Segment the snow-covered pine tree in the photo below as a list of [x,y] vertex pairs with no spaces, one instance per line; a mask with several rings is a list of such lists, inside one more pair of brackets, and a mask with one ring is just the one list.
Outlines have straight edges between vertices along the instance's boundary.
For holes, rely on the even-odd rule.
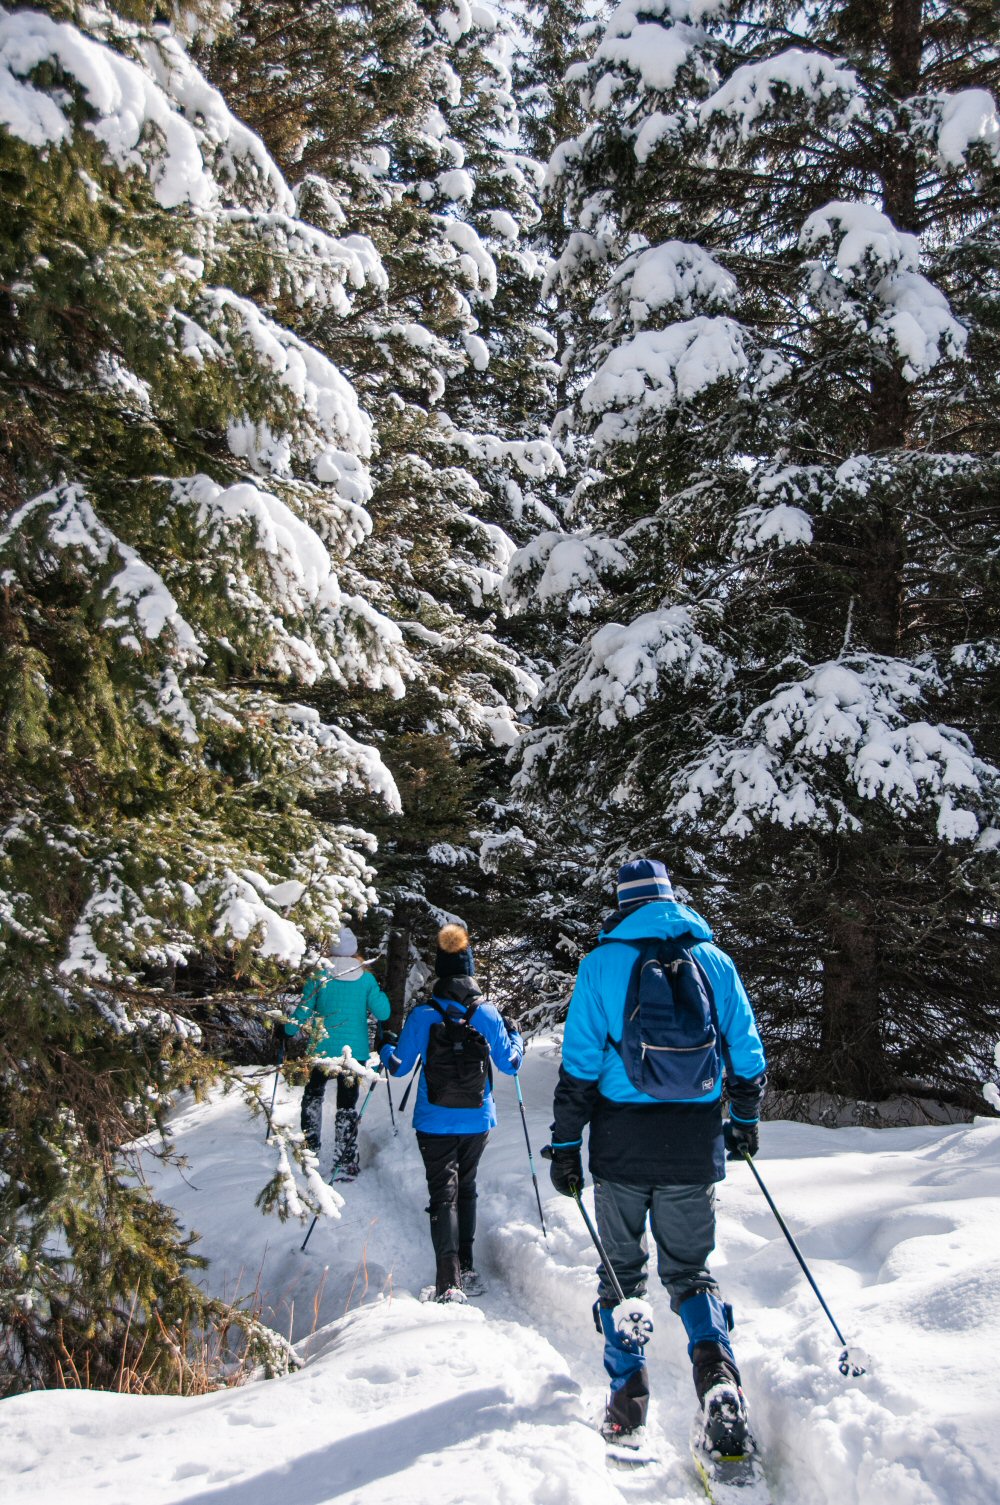
[[764,1013],[777,1086],[868,1099],[929,1094],[973,1108],[996,1018],[998,797],[997,386],[1000,373],[1000,125],[996,115],[1000,22],[995,5],[912,0],[791,6],[774,0],[624,0],[577,77],[590,113],[582,130],[558,147],[553,162],[569,234],[559,274],[575,292],[572,428],[589,439],[592,473],[573,499],[571,537],[544,534],[514,562],[523,590],[588,601],[594,625],[549,681],[525,772],[547,799],[560,790],[576,818],[587,794],[609,868],[625,852],[664,855],[737,955]]
[[[400,630],[344,580],[347,557],[370,532],[372,424],[344,373],[302,333],[309,320],[336,323],[359,291],[385,281],[376,248],[362,236],[341,237],[304,220],[278,166],[198,70],[163,5],[51,5],[0,11],[0,163],[5,211],[0,243],[1,696],[5,754],[0,775],[0,1014],[0,1389],[36,1384],[187,1385],[205,1326],[229,1318],[191,1283],[192,1244],[120,1157],[123,1144],[159,1123],[172,1087],[212,1072],[215,1063],[185,1048],[184,969],[192,959],[216,958],[244,986],[274,982],[316,938],[371,901],[370,836],[339,818],[316,819],[315,800],[342,811],[348,788],[361,783],[392,803],[397,793],[379,754],[296,698],[296,688],[324,678],[399,694],[409,666]],[[183,8],[184,26],[211,20],[212,7]],[[152,986],[175,972],[174,990]]]
[[[539,214],[533,198],[541,169],[520,151],[508,66],[508,28],[487,6],[291,4],[289,0],[246,1],[208,57],[213,75],[274,148],[310,203],[332,196],[378,247],[388,276],[385,287],[359,295],[347,325],[310,326],[310,338],[331,341],[375,422],[373,534],[356,557],[381,608],[397,622],[419,671],[404,700],[394,705],[350,702],[357,732],[375,736],[399,782],[405,808],[397,821],[366,810],[364,820],[380,833],[379,884],[391,933],[389,989],[401,1006],[412,931],[434,932],[443,911],[459,910],[473,925],[496,879],[484,877],[476,858],[479,842],[506,819],[500,794],[509,777],[501,760],[515,731],[515,715],[534,689],[517,643],[497,623],[498,589],[516,538],[524,540],[545,508],[534,491],[558,462],[551,446],[537,440],[550,414],[548,342],[537,312],[543,265],[525,237]],[[331,709],[321,688],[315,704]]]
[[587,57],[589,37],[602,31],[601,24],[588,17],[588,7],[579,0],[536,0],[524,7],[521,45],[514,73],[518,104],[526,146],[535,158],[547,164],[558,144],[576,134],[581,124],[576,92],[567,82],[567,74],[574,65]]

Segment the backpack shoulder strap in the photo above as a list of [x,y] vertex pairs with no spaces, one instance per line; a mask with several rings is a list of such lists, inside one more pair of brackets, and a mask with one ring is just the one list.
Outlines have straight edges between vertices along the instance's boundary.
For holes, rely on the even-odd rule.
[[446,1009],[441,1007],[439,1003],[431,996],[426,1000],[426,1004],[437,1012],[443,1020],[447,1021],[449,1016]]
[[609,1034],[606,1040],[606,1046],[616,1051],[621,1056],[623,1043],[625,1019],[627,1014],[629,999],[643,963],[644,952],[650,947],[660,945],[659,939],[653,937],[640,937],[626,940],[622,938],[620,943],[633,947],[636,952],[635,960],[631,967],[623,1001],[623,1019],[622,1038],[616,1040]]
[[[721,1027],[714,995],[714,990],[707,974],[694,952],[693,944],[690,949],[693,963],[697,969],[708,998],[713,1026],[715,1030],[726,1075],[731,1078],[733,1074],[731,1057],[728,1042]],[[696,945],[697,940],[693,938]]]
[[464,1024],[469,1025],[473,1016],[480,1006],[478,1000],[474,1000],[465,1010],[464,1015]]

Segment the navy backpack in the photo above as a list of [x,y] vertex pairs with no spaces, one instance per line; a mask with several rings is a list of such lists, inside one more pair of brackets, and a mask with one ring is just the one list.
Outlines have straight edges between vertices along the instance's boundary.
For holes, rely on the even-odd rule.
[[620,1055],[630,1082],[637,1090],[664,1102],[693,1101],[715,1098],[725,1049],[710,982],[691,951],[696,938],[687,934],[676,938],[642,940],[626,993],[622,1040],[609,1042]]

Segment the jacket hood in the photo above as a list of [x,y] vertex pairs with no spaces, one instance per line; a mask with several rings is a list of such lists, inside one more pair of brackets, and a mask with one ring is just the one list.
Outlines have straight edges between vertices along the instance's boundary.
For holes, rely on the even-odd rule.
[[357,957],[334,956],[324,960],[323,969],[328,977],[336,980],[351,981],[359,979],[363,974],[363,965]]
[[440,1003],[455,1002],[465,1008],[474,1001],[480,1000],[483,996],[482,992],[475,980],[468,976],[457,976],[443,979],[435,979],[432,989],[432,996]]
[[711,941],[712,932],[706,921],[695,911],[686,905],[673,901],[651,901],[622,916],[617,914],[610,917],[600,935],[599,941],[615,940],[632,941],[644,939],[671,939],[690,932],[699,941]]

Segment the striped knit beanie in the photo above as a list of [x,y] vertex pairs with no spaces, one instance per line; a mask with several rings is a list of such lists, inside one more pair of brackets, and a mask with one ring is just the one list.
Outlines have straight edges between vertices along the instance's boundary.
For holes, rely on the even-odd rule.
[[619,869],[617,883],[617,901],[620,910],[626,910],[653,900],[673,900],[674,896],[669,874],[664,864],[656,860],[640,858],[626,863]]

